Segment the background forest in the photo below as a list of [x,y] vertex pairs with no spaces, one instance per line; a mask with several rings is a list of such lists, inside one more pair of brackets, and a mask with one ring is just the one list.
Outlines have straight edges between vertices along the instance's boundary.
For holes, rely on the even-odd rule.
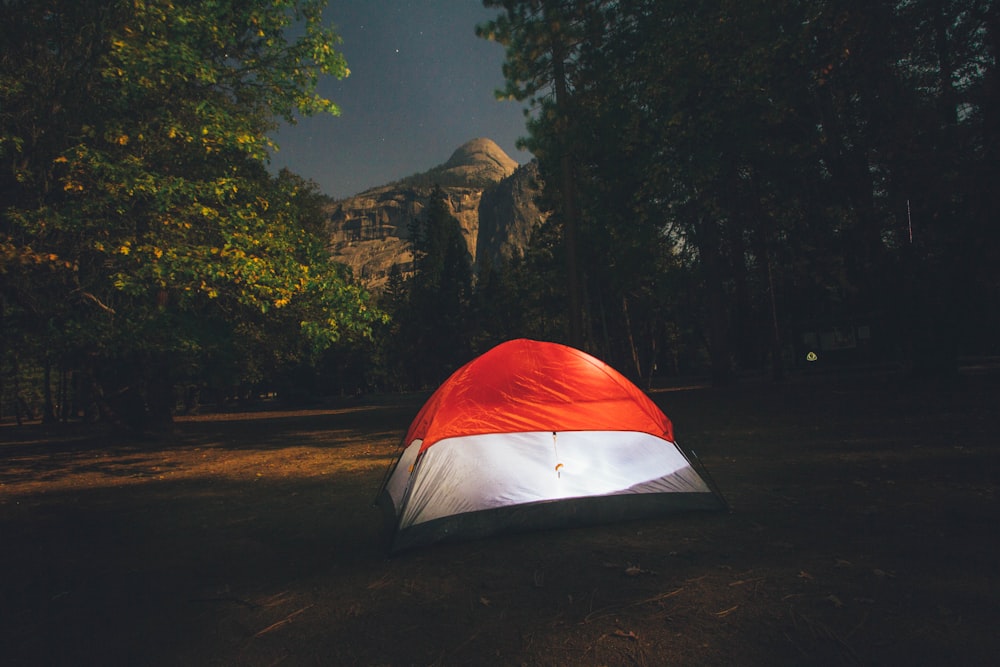
[[560,341],[588,350],[643,383],[681,375],[707,375],[721,385],[748,371],[781,376],[816,352],[816,366],[846,363],[889,364],[921,377],[946,378],[965,356],[997,354],[1000,325],[1000,188],[1000,12],[993,0],[715,0],[486,0],[498,18],[473,30],[506,48],[503,95],[525,102],[526,144],[538,162],[546,217],[521,257],[472,265],[458,227],[437,196],[410,232],[415,261],[412,274],[394,273],[384,294],[368,294],[326,251],[323,193],[293,173],[268,173],[269,132],[300,114],[337,113],[333,103],[316,95],[317,77],[347,74],[335,36],[322,20],[323,2],[304,0],[224,2],[0,0],[0,309],[0,418],[108,419],[138,427],[154,426],[198,405],[274,394],[289,401],[327,394],[428,388],[499,341],[521,336]]

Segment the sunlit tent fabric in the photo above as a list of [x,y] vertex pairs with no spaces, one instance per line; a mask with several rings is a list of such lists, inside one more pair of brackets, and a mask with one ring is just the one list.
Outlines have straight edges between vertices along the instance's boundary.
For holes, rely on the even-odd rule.
[[399,457],[388,474],[379,495],[392,527],[391,552],[441,541],[469,539],[507,532],[627,520],[683,510],[723,508],[723,500],[694,469],[688,455],[675,443],[671,421],[639,388],[605,363],[577,349],[553,343],[521,339],[504,342],[457,370],[426,402],[407,431]]

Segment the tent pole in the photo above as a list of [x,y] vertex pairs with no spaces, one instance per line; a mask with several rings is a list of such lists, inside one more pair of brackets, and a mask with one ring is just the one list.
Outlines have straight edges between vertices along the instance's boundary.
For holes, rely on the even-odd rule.
[[731,512],[732,508],[725,496],[715,481],[708,469],[697,454],[695,450],[688,450],[696,463],[698,468],[697,472],[702,475],[710,489],[721,499],[727,510]]

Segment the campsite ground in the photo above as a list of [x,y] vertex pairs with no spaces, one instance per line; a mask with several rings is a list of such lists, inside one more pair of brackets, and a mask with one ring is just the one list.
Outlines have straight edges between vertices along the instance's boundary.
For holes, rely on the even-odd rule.
[[0,663],[7,665],[851,665],[990,664],[1000,652],[999,438],[1000,376],[967,372],[946,386],[913,386],[887,373],[794,378],[781,385],[749,380],[728,391],[694,388],[655,391],[652,395],[670,416],[683,443],[696,450],[729,500],[732,512],[677,516],[635,523],[524,535],[435,547],[386,559],[373,497],[396,445],[423,395],[332,402],[306,410],[269,409],[180,419],[172,435],[140,440],[74,429],[0,425]]

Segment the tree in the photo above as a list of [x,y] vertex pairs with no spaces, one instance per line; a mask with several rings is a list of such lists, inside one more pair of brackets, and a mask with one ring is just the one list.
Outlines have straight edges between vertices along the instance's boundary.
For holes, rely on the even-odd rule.
[[[247,331],[296,343],[287,345],[268,340],[269,355],[278,349],[325,348],[345,335],[364,334],[375,315],[345,273],[326,259],[315,218],[315,195],[308,186],[286,175],[272,179],[263,168],[271,147],[268,135],[279,118],[294,122],[296,114],[337,113],[335,105],[314,92],[320,75],[345,76],[349,70],[335,47],[338,38],[322,24],[319,0],[252,0],[248,2],[6,0],[0,26],[2,33],[0,120],[0,190],[7,205],[0,214],[0,265],[5,299],[26,314],[25,327],[62,355],[86,366],[109,409],[114,395],[128,396],[136,424],[150,413],[162,420],[169,416],[170,386],[178,369],[213,350],[247,342]],[[258,356],[245,345],[240,355]]]
[[[546,182],[558,183],[559,218],[562,224],[564,254],[566,267],[568,343],[585,348],[590,337],[585,330],[585,302],[578,243],[579,216],[573,144],[569,136],[574,117],[571,110],[574,104],[575,66],[582,46],[600,22],[603,2],[540,0],[484,0],[484,7],[502,9],[503,13],[494,20],[477,27],[477,35],[505,46],[506,60],[503,68],[507,86],[497,93],[498,97],[529,101],[529,108],[539,109],[539,121],[547,127],[546,142],[536,141],[532,148],[536,155],[549,149],[553,164],[558,164],[558,179],[550,178]],[[542,138],[543,132],[534,132],[536,139]]]
[[[514,97],[532,95],[537,114],[529,120],[530,145],[551,173],[555,156],[572,154],[581,264],[588,266],[589,323],[611,357],[631,358],[638,373],[643,365],[635,333],[669,329],[649,322],[679,320],[670,310],[683,302],[664,282],[675,279],[680,289],[695,287],[714,379],[725,383],[735,368],[754,369],[767,360],[778,378],[789,343],[803,328],[874,319],[887,354],[894,339],[926,340],[906,354],[916,359],[952,358],[960,342],[972,342],[974,304],[996,295],[996,254],[996,235],[986,213],[995,197],[985,181],[996,174],[996,120],[997,9],[988,0],[933,0],[863,3],[852,0],[791,0],[784,2],[623,0],[619,2],[501,2],[506,14],[480,31],[506,44],[508,91]],[[569,103],[560,105],[553,94],[558,61],[563,63]],[[910,202],[920,222],[915,244],[906,240]],[[925,304],[907,319],[899,303]],[[928,303],[943,317],[923,318]],[[976,334],[980,345],[993,336]],[[545,21],[557,16],[557,29]]]
[[444,191],[439,187],[434,187],[423,214],[414,220],[409,231],[414,260],[414,272],[408,283],[408,292],[400,333],[412,373],[412,381],[417,386],[437,384],[468,359],[470,334],[469,314],[472,289],[471,257],[459,222],[449,211]]

